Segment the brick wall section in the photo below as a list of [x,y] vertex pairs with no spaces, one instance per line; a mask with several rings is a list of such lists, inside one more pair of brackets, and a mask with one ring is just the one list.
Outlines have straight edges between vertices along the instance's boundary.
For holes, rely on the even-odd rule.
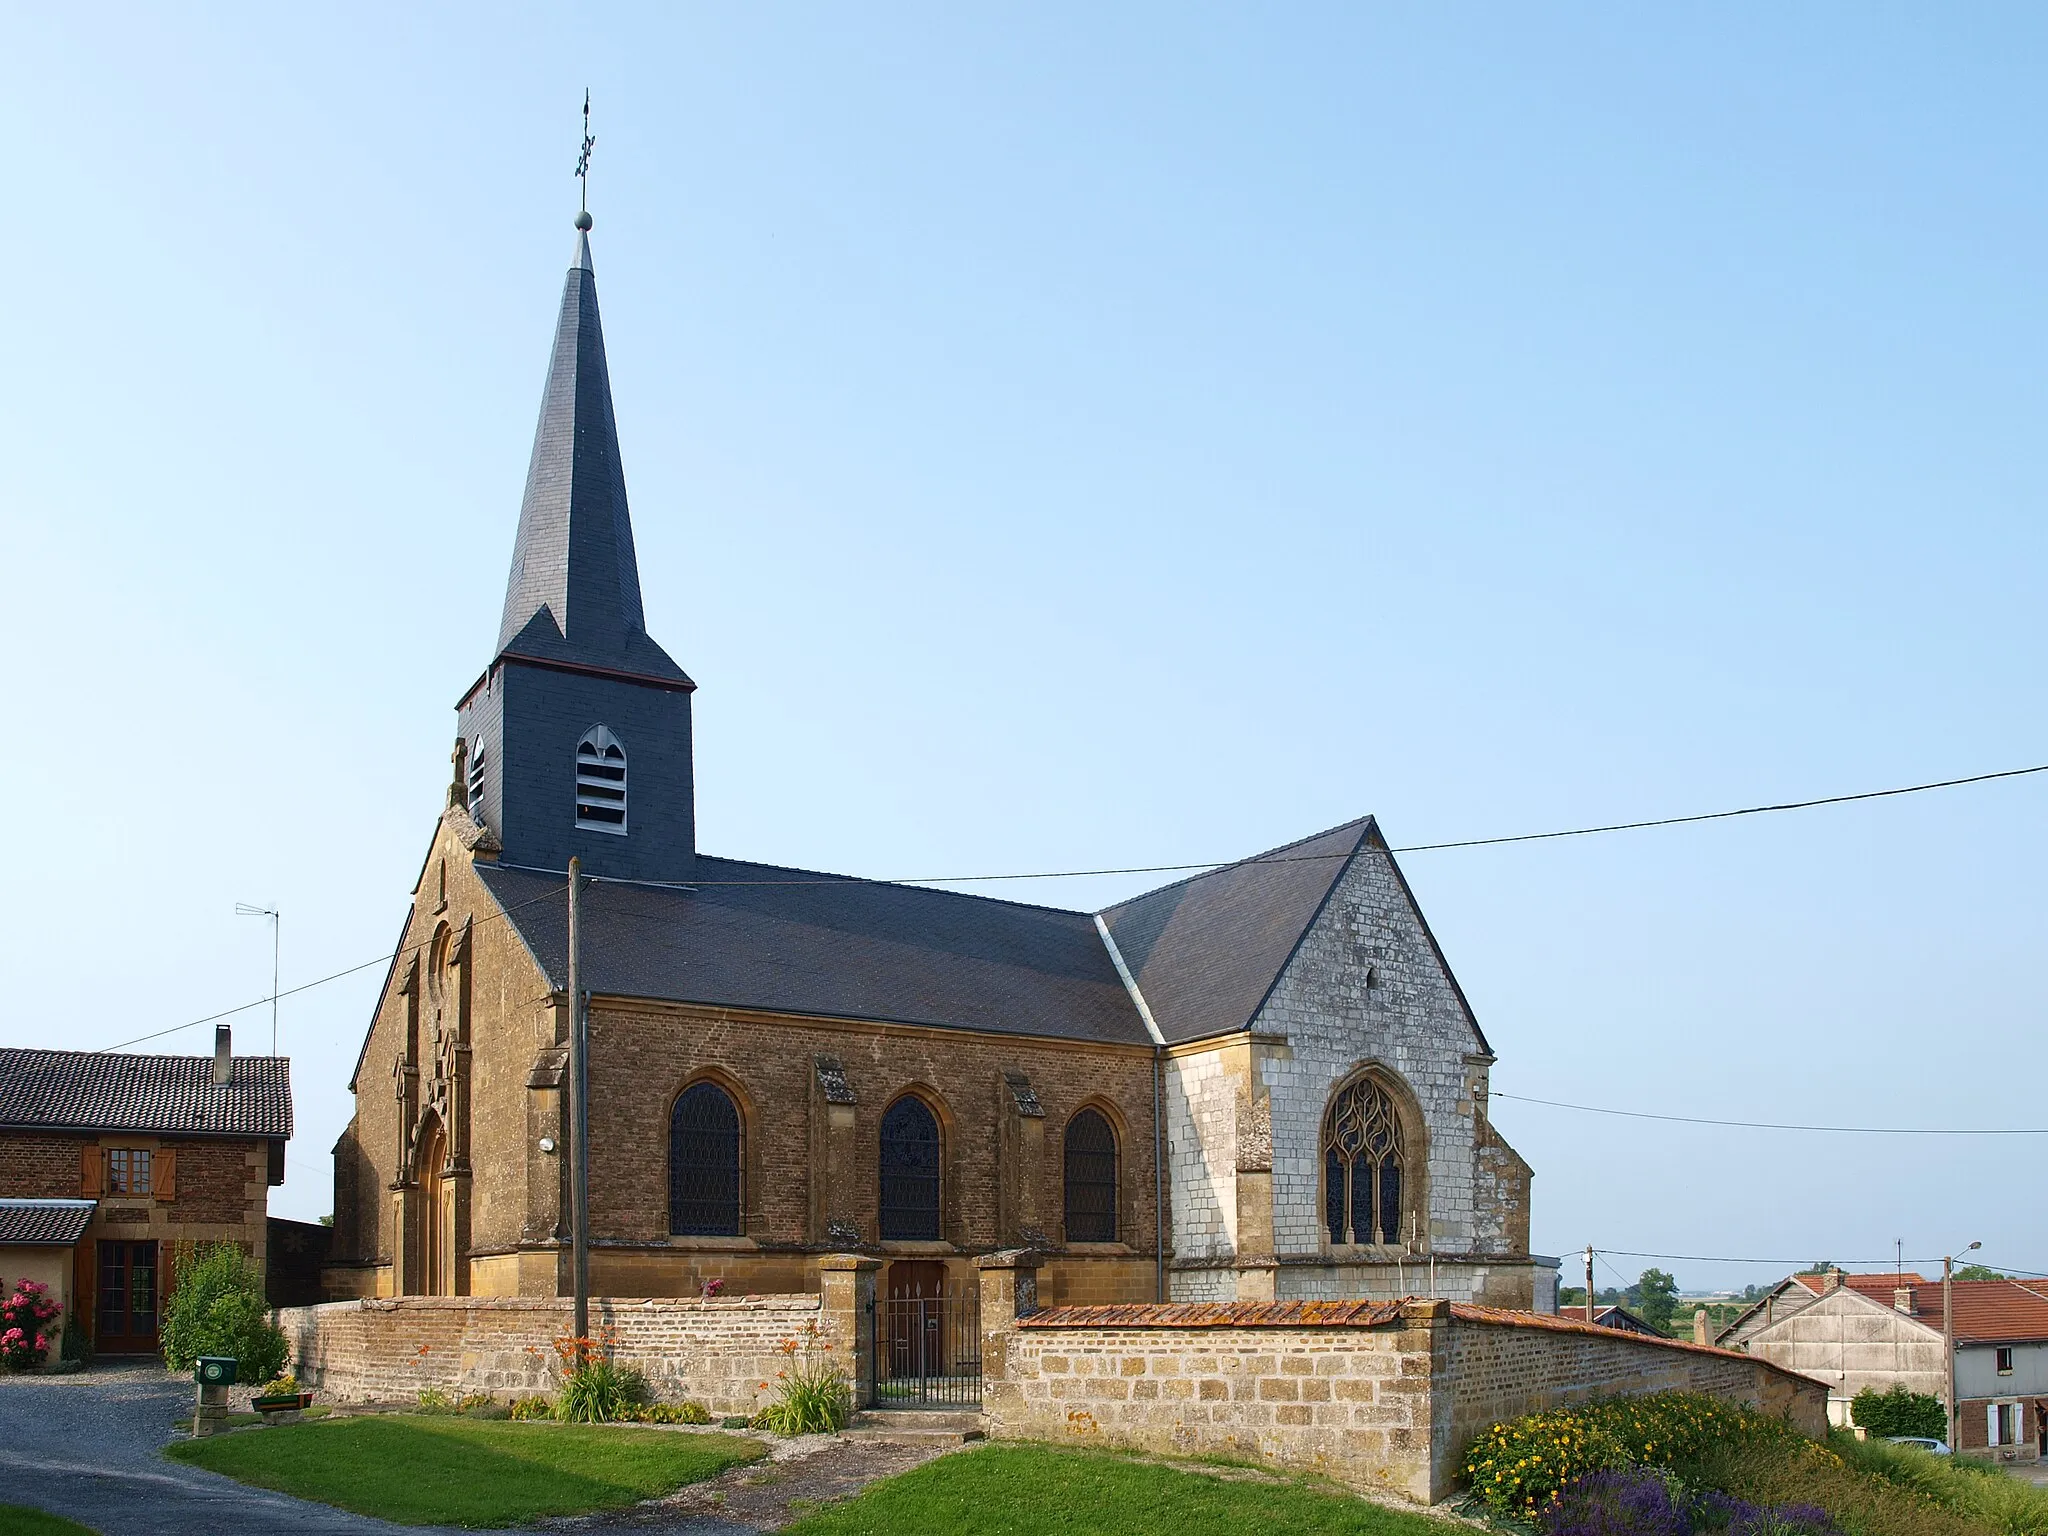
[[[278,1314],[304,1384],[332,1402],[410,1404],[427,1387],[457,1394],[484,1391],[502,1401],[556,1390],[554,1341],[572,1332],[572,1302],[552,1299],[407,1297],[285,1309]],[[781,1345],[821,1318],[818,1295],[780,1295],[711,1300],[603,1299],[592,1302],[592,1328],[616,1332],[616,1360],[644,1371],[658,1401],[700,1401],[715,1414],[750,1413],[770,1400],[777,1371],[787,1364]]]
[[[1388,1303],[1299,1303],[1052,1308],[1018,1319],[983,1351],[1002,1368],[983,1388],[990,1433],[1007,1437],[1108,1444],[1169,1453],[1251,1455],[1430,1503],[1449,1495],[1464,1449],[1481,1428],[1521,1414],[1604,1396],[1679,1389],[1703,1392],[1788,1418],[1808,1435],[1825,1431],[1825,1386],[1729,1351],[1638,1338],[1559,1319],[1430,1300]],[[984,1326],[1007,1327],[985,1310]]]
[[81,1147],[83,1138],[50,1133],[0,1132],[0,1198],[77,1198],[81,1193]]

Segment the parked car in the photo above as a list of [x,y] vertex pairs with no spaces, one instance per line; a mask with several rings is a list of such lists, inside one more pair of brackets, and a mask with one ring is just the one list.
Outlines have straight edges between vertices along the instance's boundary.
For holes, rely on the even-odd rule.
[[1890,1443],[1912,1447],[1939,1456],[1947,1456],[1952,1454],[1949,1446],[1941,1440],[1927,1437],[1903,1436],[1886,1437]]

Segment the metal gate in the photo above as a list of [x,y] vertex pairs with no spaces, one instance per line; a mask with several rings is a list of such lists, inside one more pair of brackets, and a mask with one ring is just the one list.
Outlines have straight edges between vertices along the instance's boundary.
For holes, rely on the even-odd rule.
[[874,1335],[874,1376],[877,1407],[932,1407],[979,1406],[982,1395],[981,1346],[978,1287],[947,1288],[939,1295],[877,1299]]

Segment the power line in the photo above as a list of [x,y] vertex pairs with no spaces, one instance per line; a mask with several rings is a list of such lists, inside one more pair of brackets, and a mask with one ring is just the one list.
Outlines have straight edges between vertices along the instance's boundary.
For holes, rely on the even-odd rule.
[[1569,1103],[1492,1090],[1491,1097],[1587,1113],[1664,1122],[1734,1128],[1838,1134],[1974,1136],[2007,1136],[2048,1135],[2048,1128],[1887,1127],[1824,1125],[1750,1121],[1667,1114]]
[[[1685,815],[1540,832],[1407,845],[1385,849],[1390,855],[1509,845],[1678,826],[1880,799],[2048,773],[2048,763],[1890,788]],[[994,874],[900,878],[883,882],[847,876],[824,876],[784,880],[693,880],[685,886],[758,886],[866,884],[937,885],[1204,871],[1235,865],[1285,864],[1348,859],[1358,851],[1355,847],[1340,853],[1280,854],[1237,860]],[[390,957],[381,956],[239,1006],[134,1038],[103,1049],[118,1050],[232,1016],[389,962]],[[1838,1131],[1877,1134],[2043,1134],[2036,1130],[1925,1132],[1846,1127],[1776,1126],[1737,1121],[1699,1120],[1689,1122],[1743,1128]],[[1553,1106],[1642,1118],[1688,1121],[1690,1117],[1664,1116],[1572,1105]],[[477,920],[492,921],[560,892],[551,892]]]
[[[1692,1262],[1730,1263],[1807,1266],[1815,1262],[1812,1258],[1779,1258],[1660,1253],[1629,1250],[1596,1249],[1596,1254],[1606,1254],[1614,1256]],[[1881,1260],[1858,1260],[1832,1261],[1844,1269],[1851,1265],[1862,1265],[1883,1273],[1896,1273],[1895,1259],[1888,1257]],[[1915,1264],[1938,1263],[1938,1259],[1917,1258],[1908,1262]]]
[[[274,1002],[281,997],[295,995],[380,965],[391,966],[409,948],[401,945],[395,953],[382,955],[299,985],[247,1003],[100,1049],[115,1051],[236,1015]],[[473,920],[476,926],[508,917],[513,912],[560,894],[566,890],[566,885]],[[433,941],[431,939],[409,947],[414,954],[421,952]]]
[[[1391,855],[1509,845],[1678,826],[1888,798],[2047,773],[2046,764],[1882,789],[1709,812],[1557,830],[1406,845],[1383,850]],[[764,886],[863,883],[914,885],[936,885],[1201,871],[1240,865],[1284,864],[1349,859],[1356,848],[1344,852],[1278,855],[1185,863],[931,877],[907,877],[868,881],[852,876],[827,876],[782,880],[692,880],[694,886]]]

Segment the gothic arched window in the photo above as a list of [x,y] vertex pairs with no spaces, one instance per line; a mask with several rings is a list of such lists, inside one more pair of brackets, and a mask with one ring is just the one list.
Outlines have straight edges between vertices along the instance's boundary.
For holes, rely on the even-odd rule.
[[671,1117],[669,1228],[674,1235],[735,1236],[741,1235],[741,1117],[733,1098],[714,1082],[701,1081],[686,1089],[675,1101]]
[[622,743],[601,723],[590,728],[579,741],[575,761],[575,824],[580,828],[622,834],[627,833],[627,759]]
[[1118,1152],[1115,1131],[1106,1117],[1096,1109],[1084,1108],[1069,1121],[1064,1136],[1064,1219],[1067,1242],[1113,1242],[1117,1239]]
[[1326,1224],[1331,1244],[1394,1244],[1402,1241],[1404,1186],[1404,1155],[1402,1125],[1392,1099],[1379,1083],[1366,1076],[1347,1085],[1332,1102],[1323,1129]]
[[931,1109],[918,1097],[907,1095],[892,1104],[882,1118],[879,1153],[880,1189],[879,1232],[882,1240],[937,1240],[940,1236],[940,1181],[941,1149],[939,1125]]

